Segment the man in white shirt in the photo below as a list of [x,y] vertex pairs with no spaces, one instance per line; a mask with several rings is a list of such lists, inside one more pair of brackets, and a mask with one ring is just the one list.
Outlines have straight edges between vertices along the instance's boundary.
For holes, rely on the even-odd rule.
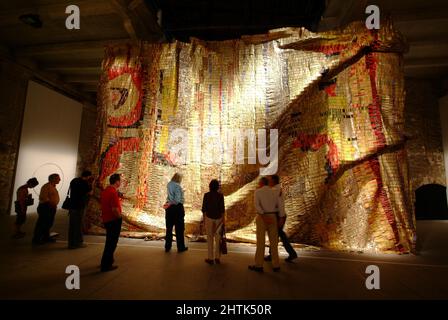
[[[283,230],[284,225],[286,220],[286,213],[284,207],[284,202],[282,190],[280,184],[280,179],[278,175],[274,175],[270,177],[270,184],[271,188],[275,191],[279,199],[279,204],[278,227],[278,234],[282,242],[285,249],[289,255],[284,261],[291,262],[297,258],[297,253],[291,245],[286,234]],[[268,255],[265,259],[265,261],[271,261],[271,255]]]
[[263,272],[263,268],[265,247],[265,234],[268,232],[272,261],[273,271],[276,272],[280,271],[278,251],[278,235],[277,216],[280,207],[278,194],[268,186],[269,182],[265,176],[260,179],[259,189],[255,191],[254,198],[254,203],[257,211],[256,224],[256,236],[257,240],[255,260],[255,265],[250,265],[249,270],[260,272]]

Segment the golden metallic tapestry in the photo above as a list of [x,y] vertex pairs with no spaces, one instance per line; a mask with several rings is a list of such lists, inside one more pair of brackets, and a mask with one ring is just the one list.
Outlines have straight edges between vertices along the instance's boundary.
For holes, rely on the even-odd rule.
[[[186,234],[197,234],[202,216],[201,210],[202,198],[212,178],[220,179],[225,197],[227,238],[252,243],[255,237],[253,194],[260,174],[260,159],[254,160],[247,142],[243,164],[221,157],[225,149],[234,150],[237,146],[234,140],[221,139],[225,132],[241,132],[245,129],[266,129],[267,135],[274,129],[278,129],[278,169],[288,217],[285,230],[293,242],[325,247],[329,249],[404,253],[414,251],[416,235],[404,146],[404,87],[402,53],[406,46],[400,35],[389,25],[383,25],[379,31],[368,31],[362,23],[354,23],[344,30],[316,34],[303,29],[290,28],[274,30],[264,35],[243,37],[237,41],[205,42],[194,39],[189,43],[149,44],[107,48],[99,96],[98,146],[96,195],[90,202],[87,214],[89,232],[100,232],[99,190],[107,185],[109,175],[119,172],[123,177],[121,191],[131,199],[123,201],[124,232],[142,232],[155,236],[164,234],[165,224],[163,205],[166,198],[166,185],[175,172],[181,172],[184,177],[182,184],[185,192]],[[172,148],[181,138],[174,133],[180,129],[188,133],[188,150],[182,154],[174,152]],[[268,149],[258,143],[257,149]]]

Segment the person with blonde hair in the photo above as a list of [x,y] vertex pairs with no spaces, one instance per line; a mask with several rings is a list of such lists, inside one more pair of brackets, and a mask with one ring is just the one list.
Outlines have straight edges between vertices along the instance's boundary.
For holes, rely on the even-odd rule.
[[165,206],[166,235],[165,240],[165,252],[169,252],[172,246],[173,232],[173,227],[175,228],[176,236],[176,243],[178,252],[180,253],[189,250],[185,245],[184,234],[185,225],[184,220],[185,213],[183,203],[184,205],[184,193],[180,184],[182,180],[182,175],[176,172],[167,186],[167,198]]
[[221,255],[220,247],[221,229],[223,228],[225,207],[223,194],[218,191],[220,186],[218,180],[214,179],[210,182],[209,187],[210,191],[204,194],[202,209],[206,228],[208,247],[208,258],[204,261],[209,264],[220,264],[220,253]]

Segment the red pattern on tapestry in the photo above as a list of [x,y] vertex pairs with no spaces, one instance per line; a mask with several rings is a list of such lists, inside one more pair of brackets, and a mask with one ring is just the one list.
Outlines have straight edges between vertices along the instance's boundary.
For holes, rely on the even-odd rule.
[[335,97],[336,95],[336,83],[330,85],[325,87],[324,89],[328,96]]
[[375,195],[375,199],[379,200],[385,212],[386,217],[388,222],[392,229],[395,239],[394,238],[396,248],[390,248],[394,250],[398,249],[401,252],[406,252],[405,248],[401,245],[399,241],[400,237],[397,225],[390,201],[384,188],[379,161],[377,156],[369,161],[370,166],[375,176],[377,184],[377,190]]
[[376,142],[376,146],[379,148],[386,146],[386,140],[385,136],[383,132],[383,128],[381,110],[381,101],[378,92],[376,84],[376,80],[377,66],[378,61],[375,57],[373,53],[366,54],[366,66],[369,71],[369,75],[370,79],[373,103],[368,106],[369,115],[372,128],[377,139]]
[[221,76],[219,83],[219,111],[222,112],[222,78]]
[[349,45],[347,44],[333,44],[335,45],[331,45],[311,46],[306,49],[308,50],[314,51],[318,52],[321,52],[328,56],[336,54],[338,54],[344,50],[348,48]]
[[108,122],[109,125],[115,127],[128,127],[133,125],[140,119],[142,110],[143,91],[142,86],[142,79],[141,66],[136,67],[132,68],[127,65],[125,66],[117,67],[113,68],[108,71],[108,80],[110,81],[114,79],[119,76],[126,74],[130,74],[133,83],[138,92],[138,99],[134,107],[130,110],[128,114],[118,117],[109,117]]
[[[386,146],[386,140],[382,128],[381,103],[376,84],[377,68],[378,61],[375,57],[373,53],[368,53],[366,56],[366,66],[369,71],[373,103],[368,106],[371,125],[377,139],[375,144],[379,148]],[[405,251],[403,247],[400,243],[400,236],[390,201],[384,188],[378,157],[373,158],[369,163],[374,174],[377,184],[377,190],[375,198],[380,200],[380,202],[385,212],[386,218],[392,229],[395,239],[395,244],[400,253]],[[376,41],[378,36],[375,32],[375,39]]]
[[120,165],[120,157],[122,153],[127,152],[138,152],[140,145],[140,139],[135,137],[131,138],[122,138],[112,145],[104,152],[102,156],[100,178],[99,182],[102,182],[109,176],[117,171]]
[[293,148],[301,148],[305,150],[309,150],[316,151],[326,144],[329,148],[328,154],[327,152],[326,158],[330,166],[331,170],[330,175],[334,173],[338,169],[339,165],[338,149],[336,145],[333,140],[329,138],[327,134],[310,134],[300,133],[297,138],[293,142]]

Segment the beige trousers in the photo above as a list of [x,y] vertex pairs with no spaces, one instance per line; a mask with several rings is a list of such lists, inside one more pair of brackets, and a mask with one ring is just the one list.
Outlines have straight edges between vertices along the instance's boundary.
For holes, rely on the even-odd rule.
[[257,214],[256,221],[256,236],[257,242],[256,246],[255,265],[257,267],[263,267],[265,250],[266,232],[268,233],[269,242],[271,251],[272,263],[273,268],[276,268],[280,266],[279,260],[278,249],[278,235],[277,216],[274,214],[265,214],[264,216],[267,221],[266,223],[260,214]]
[[221,254],[220,249],[220,239],[221,235],[217,233],[217,228],[222,221],[222,217],[221,219],[211,219],[207,217],[205,217],[205,224],[207,236],[208,248],[208,259],[219,259]]

